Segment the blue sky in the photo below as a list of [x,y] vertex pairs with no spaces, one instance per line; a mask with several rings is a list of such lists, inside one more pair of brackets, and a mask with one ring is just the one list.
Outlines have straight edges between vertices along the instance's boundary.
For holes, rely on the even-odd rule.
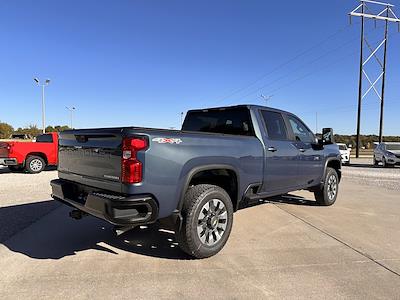
[[[264,104],[259,94],[273,95],[268,105],[297,113],[314,130],[316,126],[316,112],[318,112],[318,127],[333,127],[337,133],[355,133],[359,51],[359,20],[355,19],[350,27],[347,13],[358,5],[358,1],[344,0],[322,1],[133,1],[76,1],[22,1],[2,1],[0,5],[0,31],[1,35],[0,60],[0,120],[10,123],[15,127],[41,123],[40,89],[33,82],[32,77],[49,78],[53,81],[46,90],[47,124],[69,124],[69,116],[65,106],[77,106],[74,127],[140,126],[155,127],[179,127],[181,110],[185,113],[188,109],[246,103]],[[400,110],[399,82],[400,78],[400,35],[393,26],[389,40],[385,119],[385,135],[400,135],[398,117]],[[372,93],[365,99],[362,120],[362,133],[377,133],[379,124],[379,101]],[[376,30],[370,23],[365,29],[372,44],[378,42],[382,33],[381,23]],[[400,10],[400,0],[392,1]]]

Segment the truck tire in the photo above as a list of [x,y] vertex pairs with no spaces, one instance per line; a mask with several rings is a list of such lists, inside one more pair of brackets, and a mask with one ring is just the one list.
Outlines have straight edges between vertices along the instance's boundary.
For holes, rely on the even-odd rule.
[[233,206],[230,197],[225,190],[218,186],[206,184],[200,184],[189,188],[185,195],[183,207],[181,212],[183,219],[182,225],[180,230],[176,230],[176,238],[181,249],[188,254],[197,258],[204,258],[212,256],[216,254],[223,248],[229,237],[233,222]]
[[36,174],[41,172],[42,171],[43,171],[46,166],[46,164],[43,158],[39,156],[35,156],[31,155],[33,156],[28,156],[27,160],[26,158],[25,169],[26,171],[32,174]]
[[323,185],[318,191],[314,192],[315,198],[318,205],[325,206],[329,206],[335,203],[338,194],[339,188],[339,180],[338,175],[335,169],[328,167],[326,171],[324,183]]

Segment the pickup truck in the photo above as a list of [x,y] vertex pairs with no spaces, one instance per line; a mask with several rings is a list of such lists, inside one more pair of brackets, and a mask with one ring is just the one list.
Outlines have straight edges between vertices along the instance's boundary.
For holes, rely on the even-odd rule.
[[47,165],[57,165],[58,159],[58,133],[51,133],[43,134],[36,137],[35,141],[26,141],[16,140],[0,141],[0,165],[7,166],[12,171],[16,171],[25,170],[30,173],[39,173],[44,170]]
[[341,175],[341,158],[337,145],[332,144],[330,131],[324,129],[326,140],[317,140],[312,132],[298,117],[291,113],[261,106],[240,105],[228,107],[194,110],[188,111],[181,131],[133,127],[71,130],[60,133],[58,174],[59,178],[51,182],[53,198],[75,208],[70,214],[76,220],[87,214],[103,219],[120,228],[127,228],[167,220],[173,225],[177,241],[183,251],[197,258],[209,257],[219,252],[228,240],[233,222],[233,213],[248,203],[272,196],[285,194],[292,191],[305,189],[314,193],[317,205],[330,206],[336,201]]

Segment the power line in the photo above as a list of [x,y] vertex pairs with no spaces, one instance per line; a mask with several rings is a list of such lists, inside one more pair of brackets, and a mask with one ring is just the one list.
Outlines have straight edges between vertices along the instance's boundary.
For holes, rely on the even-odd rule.
[[292,62],[303,56],[318,47],[324,44],[328,41],[332,39],[337,35],[338,35],[343,32],[348,28],[351,26],[347,25],[339,29],[334,33],[330,35],[326,38],[303,51],[291,58],[287,60],[270,71],[262,75],[256,79],[242,87],[233,91],[225,96],[215,101],[219,102],[224,100],[230,97],[247,89],[265,78],[274,73],[280,69],[288,65]]
[[[336,51],[350,44],[358,39],[359,38],[356,38],[349,40],[335,48],[328,51],[314,59],[289,72],[266,84],[256,89],[255,89],[248,93],[238,98],[241,99],[256,93],[260,91],[266,87],[271,85],[287,77],[293,73],[294,72],[302,69],[303,68],[308,66],[325,57],[331,53]],[[371,33],[377,29],[377,28],[373,29],[368,33]],[[282,88],[279,88],[272,91],[280,90]],[[304,76],[307,77],[309,76]]]

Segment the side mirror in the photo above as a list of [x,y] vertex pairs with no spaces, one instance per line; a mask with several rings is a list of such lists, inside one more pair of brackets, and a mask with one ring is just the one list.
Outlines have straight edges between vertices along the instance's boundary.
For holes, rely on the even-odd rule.
[[324,148],[324,144],[322,139],[320,139],[316,138],[315,143],[312,143],[311,145],[314,150],[323,150]]
[[333,130],[332,128],[323,128],[322,133],[322,141],[324,145],[333,144],[335,143],[334,137]]

